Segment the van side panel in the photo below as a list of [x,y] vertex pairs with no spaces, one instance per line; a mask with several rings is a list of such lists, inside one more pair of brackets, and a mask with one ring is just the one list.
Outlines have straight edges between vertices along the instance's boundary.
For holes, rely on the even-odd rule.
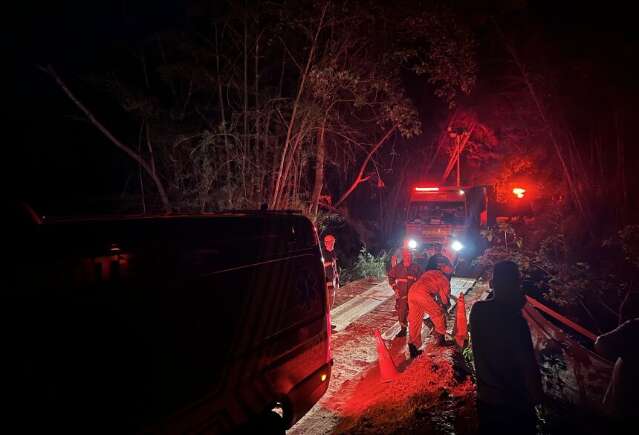
[[20,319],[28,326],[22,330],[30,344],[24,353],[23,378],[26,397],[41,397],[37,406],[52,425],[100,433],[148,430],[164,433],[191,431],[227,432],[277,401],[284,401],[294,388],[327,364],[326,298],[321,255],[308,220],[295,216],[288,219],[248,219],[240,225],[234,220],[197,219],[90,223],[44,229],[29,261],[22,263],[24,277],[18,305]]

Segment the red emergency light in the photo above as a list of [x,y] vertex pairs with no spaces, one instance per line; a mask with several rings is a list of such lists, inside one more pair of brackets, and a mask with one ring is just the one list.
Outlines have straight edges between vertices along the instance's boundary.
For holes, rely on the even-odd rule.
[[519,187],[514,187],[512,191],[515,196],[520,199],[523,198],[526,191],[526,189]]
[[417,187],[416,186],[415,191],[420,192],[430,192],[439,191],[439,187]]

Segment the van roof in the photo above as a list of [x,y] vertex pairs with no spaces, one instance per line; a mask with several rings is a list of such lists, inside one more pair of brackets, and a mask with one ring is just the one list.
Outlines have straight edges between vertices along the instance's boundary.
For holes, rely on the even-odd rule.
[[37,243],[69,250],[99,252],[105,246],[117,245],[123,249],[128,246],[141,246],[150,242],[194,246],[240,245],[247,249],[254,245],[276,252],[311,247],[318,244],[312,222],[302,213],[241,211],[202,214],[160,215],[151,216],[139,215],[106,216],[70,218],[44,218],[41,223],[33,223],[20,234],[31,234],[36,237]]
[[119,221],[142,220],[186,220],[191,219],[195,220],[200,219],[239,217],[281,216],[302,216],[301,211],[295,210],[276,210],[272,211],[250,210],[226,210],[219,212],[187,213],[165,214],[133,214],[111,215],[62,216],[50,216],[33,214],[38,217],[33,222],[39,224],[76,223],[102,222]]

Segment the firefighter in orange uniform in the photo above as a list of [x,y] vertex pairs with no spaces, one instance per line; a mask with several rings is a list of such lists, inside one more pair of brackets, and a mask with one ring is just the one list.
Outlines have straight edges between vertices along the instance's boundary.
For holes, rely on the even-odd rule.
[[389,283],[395,292],[396,302],[396,310],[398,314],[398,318],[401,328],[396,337],[403,337],[407,335],[408,317],[409,308],[408,305],[408,298],[409,290],[414,283],[418,280],[421,274],[421,269],[417,264],[412,262],[412,255],[408,249],[402,249],[402,262],[391,268],[388,277]]
[[424,313],[428,314],[434,326],[434,334],[436,345],[443,345],[445,341],[446,327],[445,310],[450,304],[450,279],[453,269],[448,259],[442,255],[434,255],[429,262],[428,269],[411,288],[408,297],[410,330],[409,339],[409,353],[413,358],[423,352],[419,349],[422,343],[421,334]]
[[334,247],[336,239],[333,235],[329,234],[324,237],[324,244],[325,248],[323,253],[324,265],[326,279],[329,297],[329,310],[332,306],[335,298],[336,288],[339,288],[339,278]]

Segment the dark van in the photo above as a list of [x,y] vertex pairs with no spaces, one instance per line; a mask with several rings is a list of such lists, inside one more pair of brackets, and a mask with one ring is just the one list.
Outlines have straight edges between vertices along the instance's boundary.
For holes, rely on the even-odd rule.
[[315,227],[303,215],[283,212],[241,212],[193,216],[141,217],[74,220],[33,218],[33,224],[24,225],[12,236],[11,283],[3,292],[9,295],[13,359],[18,361],[14,402],[23,431],[43,433],[221,433],[267,431],[266,422],[274,422],[282,432],[303,416],[325,393],[331,376],[330,322],[320,248]]

